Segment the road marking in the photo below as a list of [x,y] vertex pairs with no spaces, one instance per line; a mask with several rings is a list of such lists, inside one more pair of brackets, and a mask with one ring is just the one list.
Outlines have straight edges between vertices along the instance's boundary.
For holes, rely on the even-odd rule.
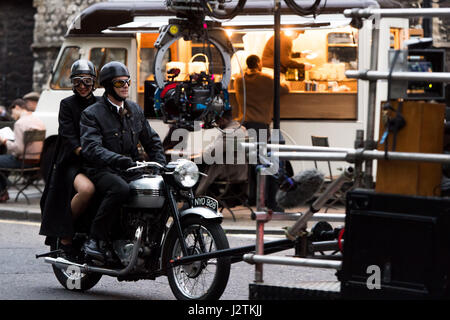
[[0,219],[0,223],[14,224],[31,225],[36,226],[40,226],[40,223],[36,222],[23,221],[15,220],[6,220]]

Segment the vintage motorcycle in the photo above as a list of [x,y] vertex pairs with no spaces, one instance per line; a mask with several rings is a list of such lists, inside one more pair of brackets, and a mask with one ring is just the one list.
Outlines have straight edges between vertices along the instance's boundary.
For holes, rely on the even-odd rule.
[[[201,175],[196,164],[186,159],[179,159],[163,166],[155,162],[137,162],[136,166],[127,170],[140,170],[142,173],[137,180],[130,182],[131,195],[128,202],[122,206],[120,224],[123,231],[119,240],[113,240],[111,250],[107,252],[107,259],[101,262],[92,259],[83,252],[83,244],[88,234],[76,234],[72,243],[77,250],[75,257],[70,259],[56,245],[52,245],[50,252],[36,257],[45,257],[45,262],[52,264],[53,270],[59,282],[67,289],[85,291],[95,286],[103,275],[115,277],[120,281],[136,281],[142,279],[154,279],[160,276],[167,276],[172,292],[178,300],[202,300],[219,299],[225,289],[229,278],[231,261],[229,257],[220,257],[206,258],[187,263],[177,264],[172,263],[181,257],[195,256],[229,248],[228,240],[220,224],[223,217],[218,211],[218,201],[210,197],[194,197],[192,190]],[[184,200],[183,209],[178,208]]]

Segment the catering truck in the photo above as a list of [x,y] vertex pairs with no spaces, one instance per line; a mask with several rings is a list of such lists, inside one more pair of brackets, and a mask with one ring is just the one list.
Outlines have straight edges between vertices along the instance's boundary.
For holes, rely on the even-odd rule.
[[[379,38],[378,69],[388,71],[388,49],[400,49],[408,36],[409,27],[407,19],[397,19],[386,18],[379,21],[363,21],[361,26],[343,15],[344,9],[374,7],[391,8],[397,5],[388,2],[369,0],[357,1],[349,0],[343,1],[327,0],[316,16],[298,16],[282,3],[281,11],[281,31],[305,30],[293,43],[293,52],[309,52],[306,56],[296,60],[311,64],[312,68],[303,77],[293,74],[283,75],[282,80],[288,82],[290,93],[280,98],[280,127],[287,144],[311,145],[311,136],[328,137],[330,146],[352,148],[354,144],[356,131],[366,129],[369,88],[367,82],[345,78],[346,70],[370,69],[372,27],[380,27]],[[155,79],[153,67],[156,52],[155,44],[162,26],[168,25],[170,19],[176,18],[174,12],[167,9],[163,1],[121,2],[116,1],[94,4],[80,13],[68,29],[50,77],[42,93],[35,114],[45,122],[47,127],[47,145],[54,141],[58,128],[57,118],[61,99],[73,94],[69,77],[71,64],[78,59],[90,59],[99,71],[106,62],[114,60],[123,62],[130,70],[132,83],[130,93],[130,99],[137,102],[144,110],[151,125],[163,139],[168,131],[168,125],[154,113],[152,84]],[[233,115],[241,120],[243,112],[236,103],[234,93],[234,79],[241,73],[248,55],[255,54],[261,56],[266,42],[274,33],[273,1],[255,1],[249,0],[242,11],[231,20],[221,21],[221,28],[225,29],[235,50],[230,59],[231,77],[228,88]],[[213,56],[206,62],[201,41],[187,41],[180,39],[172,44],[162,60],[163,71],[174,66],[180,69],[181,74],[187,75],[193,66],[207,62],[216,79],[221,80],[224,60]],[[210,140],[210,136],[215,129],[191,133],[191,138],[199,133],[203,144],[194,144],[191,151],[195,152]],[[387,97],[387,84],[379,81],[377,93],[377,106]],[[295,172],[306,169],[314,165],[312,161],[298,161],[293,163]],[[99,86],[94,93],[101,96],[103,89]],[[343,164],[333,162],[333,170]],[[262,71],[274,74],[271,68]]]

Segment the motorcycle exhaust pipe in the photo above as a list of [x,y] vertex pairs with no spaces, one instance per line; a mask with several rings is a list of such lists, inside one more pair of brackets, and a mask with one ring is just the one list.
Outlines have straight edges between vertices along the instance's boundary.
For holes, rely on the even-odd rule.
[[141,243],[143,228],[142,226],[137,228],[135,238],[131,259],[129,264],[123,269],[119,270],[115,270],[97,267],[84,264],[83,265],[72,262],[60,257],[54,258],[47,257],[44,259],[46,263],[49,263],[60,269],[66,269],[70,266],[78,267],[81,273],[99,273],[115,277],[123,276],[129,274],[135,266],[137,262],[139,250],[141,246]]

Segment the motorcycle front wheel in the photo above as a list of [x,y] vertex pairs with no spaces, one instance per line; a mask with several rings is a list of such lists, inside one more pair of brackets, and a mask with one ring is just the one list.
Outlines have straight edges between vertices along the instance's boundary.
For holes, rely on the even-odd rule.
[[[170,260],[176,258],[183,256],[179,239],[176,231],[172,229],[167,236],[163,263],[168,266],[167,271],[168,280],[173,293],[178,300],[216,300],[220,298],[226,287],[229,278],[231,261],[229,257],[214,258],[206,261],[196,261],[191,263],[173,267],[169,266]],[[210,221],[197,217],[188,217],[182,221],[183,238],[186,243],[189,255],[205,253],[229,248],[229,244],[223,229],[217,221]]]
[[[86,291],[90,289],[96,285],[101,279],[102,275],[98,273],[89,273],[87,274],[79,272],[74,268],[69,267],[64,270],[52,265],[53,271],[59,283],[65,288],[69,290],[76,291]],[[57,250],[58,246],[54,243],[51,247],[51,251]],[[57,242],[59,244],[59,238]]]

